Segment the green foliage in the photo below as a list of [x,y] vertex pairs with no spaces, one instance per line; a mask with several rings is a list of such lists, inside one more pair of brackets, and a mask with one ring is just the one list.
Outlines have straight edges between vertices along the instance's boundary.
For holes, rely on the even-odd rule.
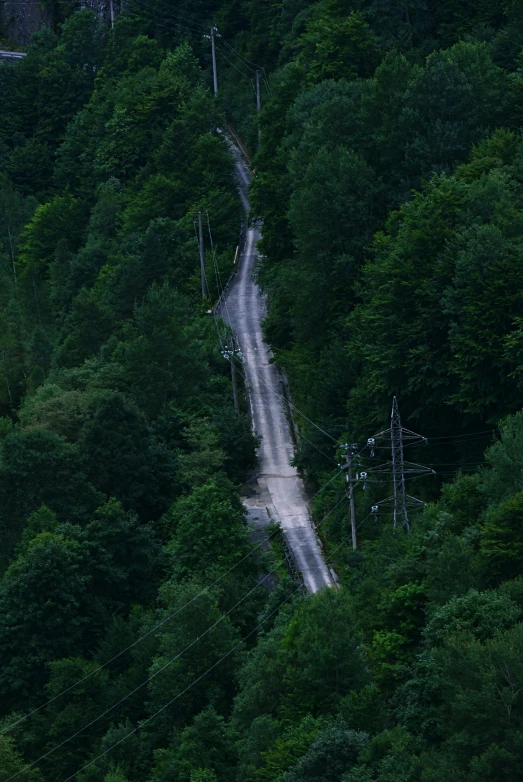
[[[203,577],[210,582],[246,556],[249,550],[248,533],[245,521],[245,513],[239,501],[233,497],[230,484],[224,479],[214,478],[197,487],[188,495],[177,500],[169,513],[169,529],[173,531],[173,537],[166,548],[172,561],[172,572],[178,578]],[[243,572],[251,570],[253,564],[249,562]]]
[[314,738],[307,752],[299,761],[293,769],[284,776],[285,782],[306,782],[310,780],[316,782],[336,782],[344,771],[356,764],[359,754],[365,746],[368,738],[366,734],[349,730],[340,722],[323,730]]
[[108,772],[104,778],[104,782],[128,782],[128,778],[118,769],[117,770]]
[[310,74],[311,82],[331,78],[349,78],[357,76],[371,76],[379,56],[377,41],[361,12],[351,11],[346,18],[338,17],[332,13],[334,2],[323,2],[315,10],[316,12],[300,39],[300,54]]
[[[49,782],[78,774],[80,782],[216,782],[270,780],[277,782],[506,782],[522,778],[522,626],[522,280],[521,2],[400,0],[284,0],[280,3],[155,1],[133,4],[109,32],[101,15],[47,4],[52,29],[39,31],[22,62],[0,64],[0,674],[2,728],[21,719],[0,740],[0,777]],[[207,309],[220,292],[216,281],[202,307],[193,214],[208,213],[220,275],[229,276],[243,218],[233,176],[234,160],[222,131],[227,120],[254,154],[251,202],[262,229],[257,277],[269,295],[265,332],[288,376],[301,430],[295,462],[315,491],[331,480],[339,455],[312,420],[339,442],[362,440],[387,426],[391,395],[398,395],[405,424],[429,436],[429,448],[406,458],[428,462],[440,473],[411,489],[429,504],[411,519],[411,535],[394,534],[385,513],[373,522],[367,510],[390,493],[388,485],[369,480],[366,498],[357,489],[359,550],[353,555],[335,481],[316,500],[318,514],[333,511],[320,531],[342,585],[303,599],[290,579],[262,578],[274,568],[251,543],[237,489],[254,465],[256,441],[248,417],[233,410],[228,374]],[[220,93],[212,96],[208,28],[216,23]],[[258,117],[249,79],[259,69],[263,109]],[[21,769],[53,748],[44,762]]]
[[[242,645],[239,632],[252,635],[264,590],[245,601],[245,588],[255,590],[260,556],[251,558],[243,510],[229,477],[240,483],[253,463],[256,442],[246,416],[233,410],[231,389],[212,323],[199,309],[198,253],[194,248],[192,219],[195,208],[209,212],[220,271],[227,276],[238,240],[240,209],[233,176],[234,162],[222,133],[223,116],[204,83],[198,62],[187,43],[165,53],[134,18],[120,17],[111,36],[91,11],[70,15],[57,34],[41,32],[18,70],[0,66],[1,117],[0,160],[0,358],[2,421],[0,470],[1,528],[0,634],[2,638],[2,713],[48,704],[16,726],[16,745],[30,761],[59,744],[41,766],[20,775],[35,780],[69,776],[117,741],[118,747],[80,772],[83,782],[96,778],[116,782],[134,778],[136,758],[143,781],[152,767],[153,750],[168,744],[174,716],[180,742],[173,744],[174,760],[186,779],[227,779],[236,753],[225,719],[235,691],[234,678]],[[165,705],[165,690],[179,690],[180,700],[139,739],[123,738],[138,722]],[[174,536],[168,552],[160,549],[154,524],[171,505],[176,530],[158,526],[164,538]],[[25,766],[12,744],[5,742],[3,768],[9,776]],[[204,590],[208,578],[219,578],[224,566],[233,569],[216,594]],[[217,746],[201,756],[211,731]],[[229,619],[236,602],[245,604]],[[193,524],[199,527],[196,552]],[[238,557],[244,565],[233,573]]]
[[43,779],[38,769],[34,768],[26,771],[23,770],[26,764],[14,747],[12,739],[7,736],[3,735],[0,738],[0,778],[2,782],[12,776],[17,776],[23,782],[41,782]]
[[190,782],[216,782],[217,778],[215,772],[211,770],[205,769],[198,769],[198,770],[191,772],[191,777]]
[[[190,396],[195,396],[202,390],[206,379],[205,350],[202,338],[207,330],[205,323],[197,322],[186,300],[166,283],[161,286],[155,285],[151,286],[145,301],[136,308],[133,320],[127,324],[123,342],[117,349],[115,359],[123,364],[133,389],[133,395],[141,409],[151,416],[157,415],[163,406],[172,400],[183,401]],[[148,369],[146,376],[142,369],[146,362]]]
[[[230,618],[220,612],[216,596],[208,590],[199,596],[195,611],[193,603],[201,591],[200,583],[194,581],[189,584],[177,584],[173,581],[166,581],[159,590],[160,608],[159,619],[174,615],[160,632],[158,651],[149,670],[148,699],[148,713],[153,714],[162,706],[167,706],[151,725],[152,736],[158,745],[169,735],[173,727],[181,727],[211,704],[220,713],[227,707],[234,692],[234,682],[232,675],[241,644]],[[166,705],[165,692],[173,693],[170,697],[171,703]],[[183,653],[187,647],[190,653]]]
[[68,246],[73,250],[77,247],[81,235],[83,206],[76,200],[67,195],[61,196],[56,195],[53,199],[38,207],[34,215],[26,226],[20,251],[21,265],[21,273],[23,277],[28,277],[31,283],[35,275],[38,281],[53,260],[55,250],[59,242],[63,237],[67,237]]
[[502,630],[513,625],[520,617],[520,610],[518,606],[504,596],[488,591],[480,592],[472,589],[466,596],[451,599],[433,615],[427,624],[424,633],[425,642],[431,646],[438,646],[447,638],[459,633],[469,633],[474,637],[482,641],[495,635]]
[[57,515],[43,504],[39,509],[33,512],[28,518],[24,528],[20,544],[20,552],[27,552],[29,545],[33,539],[42,533],[47,532],[51,533],[55,531],[58,525]]
[[182,782],[226,782],[231,766],[234,762],[234,751],[232,741],[228,734],[225,720],[211,706],[196,716],[192,724],[179,733],[175,733],[171,749],[155,751],[155,768],[150,782],[165,782],[176,779]]
[[[26,519],[43,504],[54,510],[61,521],[82,520],[95,508],[100,496],[87,481],[83,467],[81,455],[76,446],[66,443],[56,432],[34,429],[20,433],[15,430],[3,440],[0,470],[0,494],[2,501],[1,521],[4,541],[3,554],[4,566],[20,536]],[[56,485],[60,485],[60,492],[56,492]]]
[[[360,354],[363,373],[354,388],[352,409],[363,403],[367,414],[384,407],[386,389],[395,389],[418,420],[426,426],[439,415],[438,408],[450,401],[458,412],[472,414],[483,420],[517,407],[513,378],[515,367],[502,348],[515,329],[519,310],[519,230],[520,215],[510,207],[510,185],[494,172],[467,184],[460,177],[437,179],[389,220],[389,232],[377,236],[374,248],[375,258],[364,270],[364,302],[353,314],[352,325],[358,335],[352,349]],[[423,406],[416,398],[422,386],[425,393]],[[409,309],[398,309],[400,299],[409,301]],[[491,374],[493,364],[497,367],[496,384]],[[504,318],[497,315],[502,300]],[[483,210],[491,204],[489,214]]]
[[[333,710],[344,695],[366,683],[367,675],[365,664],[361,653],[357,626],[350,612],[350,597],[344,591],[325,590],[312,599],[303,604],[289,625],[282,642],[282,652],[286,668],[284,677],[287,694],[282,707],[291,714],[324,713]],[[333,625],[340,629],[334,638],[331,632]]]
[[514,577],[521,573],[523,550],[523,543],[521,531],[521,521],[523,517],[523,492],[519,492],[497,505],[490,508],[481,529],[480,549],[483,557],[485,558],[490,576],[497,580]]
[[79,444],[90,466],[89,472],[91,480],[103,493],[121,501],[126,509],[136,510],[145,518],[158,516],[164,508],[170,494],[170,487],[174,474],[174,465],[169,452],[153,437],[144,415],[120,393],[109,392],[91,408],[90,415],[83,428]]
[[514,415],[508,416],[500,423],[500,437],[485,453],[487,468],[480,471],[479,487],[483,495],[487,497],[490,502],[498,502],[523,489],[523,468],[520,445],[523,435],[523,413],[519,412]]
[[318,721],[309,716],[288,726],[270,749],[263,753],[264,765],[253,773],[253,777],[257,780],[268,780],[282,777],[287,770],[294,765],[297,759],[306,752],[319,729],[320,725]]
[[0,594],[2,624],[0,628],[2,655],[2,670],[0,685],[6,703],[27,703],[33,688],[41,688],[45,681],[45,666],[49,661],[73,654],[85,648],[90,623],[89,596],[90,576],[82,570],[81,548],[75,541],[45,531],[32,540],[27,553],[13,562],[3,577]]
[[46,144],[39,142],[33,138],[28,140],[24,145],[18,145],[12,150],[6,163],[5,169],[11,180],[21,194],[26,195],[33,195],[40,199],[45,196],[52,170],[52,161],[51,152]]

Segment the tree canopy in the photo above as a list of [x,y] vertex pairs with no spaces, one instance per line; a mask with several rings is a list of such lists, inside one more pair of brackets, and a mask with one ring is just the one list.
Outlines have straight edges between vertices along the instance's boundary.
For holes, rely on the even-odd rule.
[[[522,110],[523,6],[521,0],[283,0],[278,4],[245,0],[131,0],[111,19],[73,3],[44,3],[50,25],[36,34],[22,61],[0,61],[0,778],[35,782],[311,782],[510,782],[522,778],[523,690],[523,171]],[[221,346],[227,328],[212,312],[250,220],[262,228],[255,276],[268,300],[265,334],[288,381],[296,422],[296,464],[311,493],[318,535],[339,581],[337,587],[307,597],[285,572],[278,528],[270,526],[271,546],[252,535],[240,497],[256,463],[256,444],[240,372],[238,412]],[[404,425],[428,439],[405,443],[405,460],[429,466],[421,477],[408,473],[407,491],[421,500],[410,516],[410,534],[393,526],[386,502],[392,491],[388,451],[377,438],[372,457],[366,440],[388,427],[392,397],[397,397]],[[359,547],[353,552],[341,460],[343,443],[357,443],[355,500]],[[228,133],[243,141],[252,169],[251,215],[243,214]],[[207,295],[202,302],[199,256],[194,221],[204,215]],[[219,91],[213,95],[210,27],[215,33]]]

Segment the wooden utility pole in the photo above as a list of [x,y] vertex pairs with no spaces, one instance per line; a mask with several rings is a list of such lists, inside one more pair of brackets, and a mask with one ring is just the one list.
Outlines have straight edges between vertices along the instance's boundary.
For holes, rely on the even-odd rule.
[[8,219],[7,225],[7,229],[10,247],[10,251],[12,264],[13,274],[15,286],[17,289],[17,279],[16,268],[15,253],[12,235],[11,233],[10,223]]
[[215,38],[215,34],[216,28],[213,26],[211,26],[211,46],[212,52],[213,74],[213,78],[214,94],[216,95],[218,92],[218,85],[217,70],[216,55]]
[[233,389],[233,399],[235,411],[239,413],[238,387],[237,386],[236,357],[236,350],[237,346],[236,339],[233,334],[231,339],[232,343],[231,368],[231,377]]
[[346,444],[344,447],[346,451],[344,458],[346,462],[346,481],[348,485],[349,509],[351,527],[353,550],[357,550],[356,519],[354,493],[354,484],[355,480],[353,474],[353,459],[355,455],[355,446]]
[[257,102],[258,124],[258,138],[260,141],[261,135],[261,131],[260,120],[259,116],[261,111],[261,103],[260,80],[260,72],[258,68],[256,71],[256,98]]
[[201,287],[202,299],[205,299],[206,293],[205,259],[204,245],[203,238],[203,230],[202,213],[200,210],[198,213],[199,237],[200,268],[201,270]]

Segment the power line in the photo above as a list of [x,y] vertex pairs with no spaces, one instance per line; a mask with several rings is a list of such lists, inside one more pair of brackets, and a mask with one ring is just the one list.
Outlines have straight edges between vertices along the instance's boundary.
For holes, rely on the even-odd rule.
[[[236,602],[226,613],[222,614],[218,620],[155,672],[144,681],[99,715],[67,738],[4,781],[9,782],[30,769],[86,730],[112,711],[145,686],[203,638],[207,635],[226,618],[287,560],[284,556],[268,574]],[[340,501],[323,517],[318,527],[335,511],[344,498],[343,496]],[[180,608],[176,613],[188,607],[193,600]],[[313,529],[309,526],[292,528],[295,529]],[[85,677],[74,686],[90,677]],[[300,548],[307,544],[299,544]],[[299,589],[303,588],[300,583]]]
[[373,505],[372,512],[377,513],[379,506],[392,507],[394,528],[400,523],[409,532],[408,509],[426,505],[422,500],[407,494],[405,484],[407,474],[412,477],[430,474],[435,475],[435,471],[429,467],[405,461],[404,456],[405,440],[413,442],[420,441],[426,442],[426,438],[402,426],[397,399],[394,395],[392,405],[390,427],[368,438],[366,446],[371,449],[369,456],[374,457],[374,450],[377,446],[377,441],[385,438],[390,439],[391,460],[375,467],[366,468],[354,477],[353,472],[353,461],[359,454],[355,453],[356,445],[344,444],[349,495],[351,502],[351,525],[353,533],[353,546],[356,550],[354,492],[354,485],[360,480],[366,481],[370,474],[390,474],[393,487],[393,495]]
[[183,25],[188,29],[192,29],[196,32],[200,32],[202,33],[208,29],[199,23],[187,17],[166,12],[165,10],[161,10],[154,6],[152,6],[144,0],[131,0],[130,4],[131,8],[136,4],[148,9],[150,14],[154,19],[157,15],[164,20],[172,24],[177,24],[176,22],[170,21],[179,19],[190,24]]
[[281,559],[271,571],[248,592],[231,608],[218,619],[213,625],[209,626],[206,630],[172,658],[158,669],[144,681],[99,715],[60,743],[49,750],[44,754],[27,766],[8,778],[5,782],[9,782],[20,774],[30,769],[89,728],[124,702],[134,694],[148,684],[162,672],[220,624],[226,618],[264,582],[268,577],[274,573],[285,560]]
[[255,70],[257,69],[265,73],[265,69],[261,66],[249,60],[241,54],[235,49],[223,38],[222,39],[224,44],[237,56],[248,66],[253,66],[250,70]]
[[[145,20],[170,30],[181,29],[185,30],[194,35],[209,37],[206,32],[206,28],[195,22],[194,23],[186,17],[169,14],[157,10],[142,0],[133,0],[133,2],[139,6],[138,10],[140,14],[144,16]],[[252,63],[240,54],[220,35],[219,40],[232,52],[239,57],[243,64],[250,70]],[[228,58],[222,50],[217,47],[217,49],[221,55],[238,73],[252,82],[252,77],[245,73],[233,63]],[[193,24],[197,24],[200,29],[197,29],[188,25],[173,21],[173,19],[181,19],[189,21]],[[262,71],[266,86],[270,95],[270,88],[264,68],[260,66],[255,67]],[[146,12],[150,15],[145,15],[144,8],[151,9]],[[164,23],[159,22],[157,16],[161,18]]]
[[[333,437],[316,424],[294,405],[290,400],[279,393],[273,385],[265,381],[258,371],[251,367],[251,371],[256,375],[261,383],[273,391],[276,396],[285,404],[287,404],[292,407],[295,412],[306,420],[314,427],[331,439],[333,442],[337,443],[334,437]],[[335,464],[337,464],[334,459],[328,456],[311,441],[309,440],[300,432],[300,437],[304,437],[316,450]],[[247,375],[238,370],[245,381],[248,382]]]
[[[445,436],[440,438],[434,437],[426,437],[424,443],[408,443],[403,447],[418,447],[430,445],[435,446],[444,445],[444,443],[438,441],[441,439],[449,442],[460,443],[466,443],[486,439],[494,433],[500,430],[494,429],[486,433],[470,433],[470,435],[464,435],[456,434],[458,435]],[[388,447],[386,446],[375,446],[378,447]]]
[[235,54],[250,71],[254,73],[257,71],[261,73],[263,77],[266,88],[269,95],[271,95],[272,91],[267,77],[266,72],[264,67],[256,64],[246,58],[230,45],[224,38],[220,36],[220,38],[223,43],[231,52]]
[[[69,782],[78,774],[85,770],[110,752],[128,738],[150,722],[200,681],[232,654],[236,650],[268,620],[272,616],[286,603],[300,591],[302,587],[300,585],[288,596],[272,611],[260,621],[258,625],[245,636],[223,656],[198,677],[194,680],[182,691],[175,696],[161,707],[156,712],[130,731],[124,736],[93,759],[77,771],[62,781]],[[347,542],[347,538],[339,543],[332,553],[336,552]],[[358,525],[361,526],[371,514],[370,514]],[[9,782],[12,777],[4,782]]]
[[209,214],[208,210],[206,210],[207,220],[207,224],[212,255],[217,285],[218,295],[221,296],[223,292],[223,286],[219,269],[217,262],[215,248],[211,228]]
[[[278,392],[274,386],[263,379],[259,373],[255,368],[251,367],[252,373],[256,375],[261,383],[272,390],[279,399],[290,406],[294,411],[311,425],[327,437],[334,443],[338,444],[338,441],[321,427],[313,421],[294,404],[291,400],[286,398]],[[310,441],[309,441],[323,456],[327,456],[323,452],[318,449],[316,445]],[[246,376],[240,372],[245,380],[247,380]],[[337,463],[331,459],[335,464]],[[216,316],[216,313],[212,313]]]
[[265,85],[269,95],[270,96],[272,95],[272,91],[265,69],[262,69],[262,72],[264,80]]
[[[252,77],[248,74],[246,74],[230,61],[223,51],[223,50],[217,47],[217,50],[220,55],[239,73],[245,78],[247,78],[251,83],[252,85]],[[254,90],[254,86],[253,84],[253,88]]]
[[460,439],[471,437],[474,437],[478,435],[489,434],[499,431],[497,427],[495,428],[478,432],[468,433],[470,434],[463,433],[459,433],[456,435],[440,436],[426,438],[430,441],[444,439],[455,439],[457,435]]
[[[173,22],[163,19],[163,22],[159,21],[155,15],[148,11],[147,12],[142,8],[139,7],[135,9],[130,9],[127,13],[131,16],[136,16],[143,19],[146,22],[150,23],[168,30],[172,33],[182,30],[186,31],[188,35],[197,36],[200,40],[204,34],[200,31],[195,30],[181,23]],[[132,0],[137,4],[140,0]]]
[[200,681],[226,659],[260,628],[264,622],[268,619],[296,594],[301,589],[301,585],[286,598],[251,631],[216,662],[197,678],[194,680],[183,690],[166,703],[152,715],[143,721],[124,736],[89,762],[76,772],[66,778],[63,782],[68,782],[99,760],[140,729],[150,722]]
[[[337,442],[331,436],[315,424],[302,413],[289,399],[284,397],[276,391],[273,385],[266,382],[256,370],[251,367],[251,371],[256,375],[261,383],[272,390],[279,399],[285,404],[289,404],[297,413],[303,417],[312,425],[328,436],[335,442]],[[326,454],[314,443],[310,440],[300,431],[300,438],[304,439],[323,456],[328,459],[334,464],[338,466],[336,461]],[[248,379],[245,373],[244,374],[239,368],[238,371],[246,383],[248,383]]]
[[[217,585],[254,553],[271,540],[279,530],[275,529],[225,572],[173,613],[163,619],[132,643],[82,678],[45,702],[0,730],[0,735],[9,731],[17,725],[24,721],[89,679],[140,643],[184,610]],[[305,504],[310,505],[342,472],[338,471],[335,475],[314,494]]]
[[326,459],[336,465],[338,464],[335,459],[334,459],[322,450],[312,441],[304,435],[302,431],[299,431],[300,440],[304,440],[308,443],[320,453]]
[[[251,367],[252,373],[256,375],[261,383],[266,387],[271,389],[275,394],[284,404],[288,404],[294,411],[316,429],[327,437],[336,444],[338,444],[338,440],[313,421],[304,413],[289,399],[287,399],[280,394],[272,384],[267,383],[257,370],[253,367]],[[225,296],[224,305],[229,316],[229,321],[232,322],[228,308],[227,299]],[[213,315],[216,319],[216,313],[213,309]],[[321,451],[319,452],[326,456]],[[242,376],[246,379],[245,375]]]

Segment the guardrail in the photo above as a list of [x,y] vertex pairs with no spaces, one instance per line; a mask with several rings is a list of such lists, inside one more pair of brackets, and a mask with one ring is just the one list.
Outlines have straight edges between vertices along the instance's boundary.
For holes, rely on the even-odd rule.
[[[231,284],[234,279],[239,268],[241,259],[245,245],[247,229],[247,224],[245,220],[242,220],[241,234],[239,244],[236,249],[234,262],[232,271],[216,302],[212,307],[212,312],[219,314],[220,308]],[[226,131],[225,136],[232,145],[236,146],[241,155],[245,157],[247,164],[250,162],[248,155],[241,141],[231,126],[226,123]]]
[[241,153],[245,160],[249,168],[251,164],[250,157],[241,139],[232,126],[228,123],[226,123],[225,126],[228,133],[232,137],[235,144]]
[[0,59],[15,60],[21,60],[26,56],[26,52],[19,52],[3,50],[0,50]]
[[292,579],[301,585],[303,591],[305,592],[306,590],[302,574],[298,568],[290,545],[288,541],[284,530],[280,526],[280,536],[285,557],[287,569]]

